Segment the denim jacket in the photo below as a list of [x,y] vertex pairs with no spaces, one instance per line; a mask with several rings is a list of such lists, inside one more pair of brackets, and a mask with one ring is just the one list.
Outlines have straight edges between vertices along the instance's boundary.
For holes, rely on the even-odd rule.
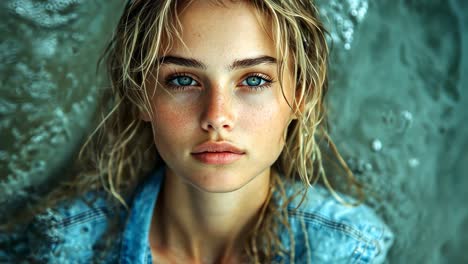
[[[98,193],[88,193],[84,199],[78,199],[40,215],[21,234],[11,235],[0,234],[0,245],[10,245],[5,249],[0,248],[0,263],[111,263],[134,264],[152,263],[151,253],[148,239],[152,212],[163,181],[164,169],[159,169],[148,177],[138,188],[130,202],[130,210],[113,206]],[[377,215],[367,206],[348,207],[340,203],[324,188],[316,185],[310,189],[300,207],[295,209],[302,197],[298,197],[288,207],[289,221],[294,238],[295,255],[291,257],[277,255],[274,263],[382,263],[393,242],[394,237],[391,231]],[[286,248],[290,250],[290,234],[282,230],[278,235]],[[114,232],[107,232],[111,226],[112,219],[120,219],[123,225]],[[298,183],[287,185],[286,191],[290,194],[303,185]],[[13,253],[20,254],[19,259],[13,259]]]

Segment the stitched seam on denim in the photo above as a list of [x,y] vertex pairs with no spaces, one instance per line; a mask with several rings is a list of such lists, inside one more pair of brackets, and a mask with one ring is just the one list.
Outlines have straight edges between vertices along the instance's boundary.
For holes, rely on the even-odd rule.
[[[363,251],[361,255],[361,261],[358,263],[368,263],[378,255],[379,255],[381,251],[380,246],[378,242],[383,236],[384,232],[384,228],[379,228],[380,232],[376,235],[374,240],[374,236],[367,242],[364,245]],[[366,254],[366,251],[369,251],[371,244],[374,248],[373,251],[377,251],[376,252],[374,256],[372,256],[370,251],[369,254]]]
[[303,216],[307,222],[309,222],[313,223],[312,219],[317,221],[323,225],[330,228],[341,231],[346,234],[360,241],[368,243],[372,240],[368,238],[367,238],[365,234],[357,229],[349,225],[343,223],[339,223],[328,219],[320,215],[306,212],[294,211],[289,208],[288,207],[288,212],[290,215],[297,216]]
[[106,215],[107,211],[108,211],[107,208],[103,207],[98,207],[100,208],[94,208],[70,217],[67,217],[52,225],[51,227],[68,227],[92,220],[98,219]]

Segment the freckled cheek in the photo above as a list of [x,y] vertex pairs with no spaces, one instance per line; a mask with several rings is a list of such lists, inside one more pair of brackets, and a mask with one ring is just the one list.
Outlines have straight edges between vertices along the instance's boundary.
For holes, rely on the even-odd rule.
[[187,131],[193,127],[194,119],[195,121],[197,117],[193,116],[194,111],[191,108],[177,107],[172,104],[158,103],[153,108],[156,115],[153,121],[153,125],[155,128],[156,136],[159,136],[161,140],[168,139],[179,140],[183,140],[177,138],[188,134]]
[[241,112],[239,114],[238,124],[243,131],[251,133],[252,140],[256,142],[263,142],[268,145],[273,145],[273,142],[282,143],[282,137],[289,118],[289,108],[275,103],[268,104],[264,104],[258,107],[246,108]]

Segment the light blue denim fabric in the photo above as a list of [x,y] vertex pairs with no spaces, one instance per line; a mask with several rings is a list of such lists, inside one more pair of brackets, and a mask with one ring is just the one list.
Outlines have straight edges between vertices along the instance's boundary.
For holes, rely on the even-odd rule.
[[[160,169],[151,175],[139,186],[133,198],[129,200],[132,209],[127,213],[126,209],[113,206],[98,193],[90,193],[85,197],[89,204],[80,199],[39,216],[19,237],[0,235],[0,247],[9,243],[10,247],[6,251],[0,248],[0,263],[20,263],[18,259],[13,260],[10,253],[16,252],[25,263],[33,262],[48,263],[111,263],[134,264],[152,263],[148,237],[153,208],[160,190],[165,169]],[[368,206],[348,207],[341,204],[323,187],[315,186],[308,191],[305,200],[297,210],[294,209],[300,200],[300,196],[288,207],[289,219],[294,239],[295,256],[277,256],[274,263],[382,263],[394,239],[392,232]],[[282,229],[278,235],[287,249],[291,249],[289,233]],[[121,219],[122,225],[114,232],[106,232],[111,224],[110,219]],[[288,185],[286,191],[290,194],[302,187],[300,183]]]

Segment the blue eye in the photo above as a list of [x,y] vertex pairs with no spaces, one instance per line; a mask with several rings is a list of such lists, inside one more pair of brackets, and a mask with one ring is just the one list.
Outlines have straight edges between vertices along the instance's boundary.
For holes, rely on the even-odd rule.
[[192,78],[188,76],[182,75],[184,76],[177,76],[169,80],[169,84],[177,86],[196,86],[197,84],[197,82]]
[[260,77],[256,76],[251,76],[245,79],[246,80],[242,83],[244,84],[244,82],[249,86],[259,86],[265,83],[266,81]]
[[266,76],[264,78],[263,74],[262,76],[256,74],[254,75],[249,76],[242,81],[241,85],[246,86],[250,88],[257,89],[261,88],[265,88],[269,87],[272,82],[272,80]]

